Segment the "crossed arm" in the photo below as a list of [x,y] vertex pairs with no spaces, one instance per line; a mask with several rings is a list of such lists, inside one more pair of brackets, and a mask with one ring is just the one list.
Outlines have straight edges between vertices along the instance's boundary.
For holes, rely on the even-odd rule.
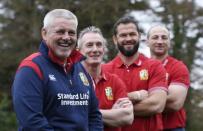
[[152,91],[147,93],[147,91],[142,91],[144,90],[139,91],[140,94],[142,99],[135,99],[140,97],[135,97],[134,98],[134,100],[132,96],[134,93],[134,96],[135,96],[137,91],[131,92],[128,95],[131,100],[133,103],[134,111],[134,115],[137,116],[148,116],[153,115],[159,113],[161,113],[164,109],[166,101],[167,95],[166,91],[157,89],[157,90]]
[[103,121],[105,125],[113,127],[117,127],[125,125],[130,125],[133,121],[134,117],[133,112],[133,106],[131,102],[128,98],[121,98],[117,100],[114,104],[112,108],[113,109],[106,110],[100,109],[101,112],[103,117]]
[[[187,95],[188,89],[184,85],[178,84],[170,84],[168,90],[168,95],[163,95],[166,93],[162,93],[159,91],[153,92],[149,94],[148,93],[146,90],[135,91],[128,93],[128,95],[129,99],[133,102],[134,106],[134,115],[140,116],[153,114],[154,113],[159,113],[163,111],[163,107],[164,107],[164,111],[177,111],[183,107]],[[166,101],[166,104],[163,102]],[[163,106],[165,105],[165,107]],[[150,108],[147,108],[148,107]]]
[[183,107],[187,94],[188,89],[182,85],[180,84],[171,84],[170,86],[169,84],[168,92],[169,92],[167,97],[166,108],[165,106],[165,111],[177,111]]

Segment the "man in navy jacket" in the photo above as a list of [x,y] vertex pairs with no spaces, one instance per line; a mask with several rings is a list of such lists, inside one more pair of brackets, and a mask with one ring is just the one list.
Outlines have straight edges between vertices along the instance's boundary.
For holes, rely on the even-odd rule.
[[77,37],[77,31],[76,33],[78,22],[76,16],[70,11],[63,9],[56,9],[47,13],[44,19],[43,27],[41,32],[43,40],[42,41],[39,48],[39,52],[33,54],[24,59],[19,66],[15,77],[12,89],[13,103],[19,125],[19,131],[103,131],[103,126],[101,118],[101,114],[98,109],[98,102],[94,93],[93,85],[90,77],[79,62],[84,59],[80,53],[75,50]]

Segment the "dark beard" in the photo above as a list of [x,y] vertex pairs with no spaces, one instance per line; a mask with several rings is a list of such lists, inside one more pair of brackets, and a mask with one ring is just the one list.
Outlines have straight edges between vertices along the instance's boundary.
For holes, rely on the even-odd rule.
[[119,44],[117,44],[117,46],[119,50],[124,56],[129,57],[133,56],[138,50],[139,46],[139,42],[135,42],[133,49],[129,50],[127,50],[124,48],[125,47]]

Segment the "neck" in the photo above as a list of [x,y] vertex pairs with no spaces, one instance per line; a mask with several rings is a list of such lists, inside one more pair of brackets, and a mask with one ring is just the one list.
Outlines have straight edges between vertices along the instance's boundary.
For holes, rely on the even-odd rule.
[[156,55],[151,53],[151,58],[156,59],[162,61],[168,56],[168,53],[167,53],[164,55]]
[[65,58],[61,58],[57,56],[53,53],[54,52],[50,50],[48,53],[48,54],[52,61],[53,61],[59,64],[60,65],[65,65],[67,63],[67,59]]
[[136,53],[132,56],[131,57],[127,57],[120,53],[119,54],[120,57],[124,64],[128,66],[132,64],[138,59],[139,53],[138,52]]
[[96,84],[98,80],[100,75],[101,75],[101,64],[93,65],[89,64],[84,61],[82,63],[87,72],[93,77],[96,82]]

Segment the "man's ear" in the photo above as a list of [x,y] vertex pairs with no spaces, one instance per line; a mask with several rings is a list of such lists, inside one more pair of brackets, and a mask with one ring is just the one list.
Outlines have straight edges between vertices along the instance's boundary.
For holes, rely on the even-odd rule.
[[150,39],[146,38],[146,44],[149,48],[149,40]]
[[172,47],[172,41],[170,39],[168,43],[168,48],[171,49]]
[[115,43],[115,47],[117,44],[117,40],[115,35],[114,34],[112,38],[113,40],[114,45]]
[[46,41],[47,30],[44,28],[42,28],[41,31],[41,35],[43,40]]

